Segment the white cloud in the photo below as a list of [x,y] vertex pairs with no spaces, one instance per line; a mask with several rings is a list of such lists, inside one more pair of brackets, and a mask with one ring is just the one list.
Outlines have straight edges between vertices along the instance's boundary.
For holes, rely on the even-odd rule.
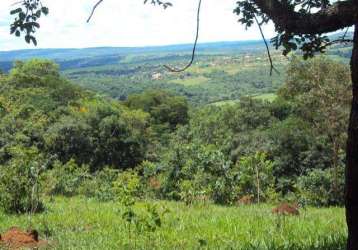
[[[138,46],[189,43],[193,41],[196,26],[196,9],[197,1],[189,0],[172,0],[174,7],[163,10],[162,8],[149,5],[143,5],[143,0],[105,0],[97,10],[90,24],[85,23],[93,5],[97,0],[78,0],[74,1],[54,0],[42,0],[50,9],[50,15],[41,19],[41,28],[37,35],[40,48],[88,47],[105,46]],[[246,30],[237,21],[238,17],[233,12],[236,0],[203,0],[201,23],[200,42],[260,39],[260,34],[257,28]],[[17,0],[3,0],[0,9],[0,50],[20,49],[33,47],[25,44],[23,40],[9,35],[9,24],[11,20],[9,13],[10,5]],[[264,28],[267,37],[271,37],[274,33],[272,24]]]

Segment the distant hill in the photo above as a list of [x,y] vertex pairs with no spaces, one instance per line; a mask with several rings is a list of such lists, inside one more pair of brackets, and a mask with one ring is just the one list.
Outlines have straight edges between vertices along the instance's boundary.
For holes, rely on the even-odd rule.
[[[146,55],[183,54],[190,54],[192,49],[192,44],[182,44],[180,45],[154,46],[146,47],[103,47],[76,49],[34,49],[7,51],[0,51],[0,69],[7,72],[11,67],[14,60],[26,60],[32,58],[42,58],[51,59],[59,63],[62,69],[77,68],[81,67],[96,66],[111,64],[120,60],[129,55],[135,56],[142,55]],[[198,53],[211,54],[224,54],[236,52],[246,52],[251,53],[257,51],[262,51],[264,48],[262,41],[258,40],[254,40],[250,41],[219,42],[209,43],[202,43],[198,45]]]
[[[11,68],[14,60],[26,60],[32,58],[44,58],[54,60],[60,65],[62,70],[89,67],[111,65],[116,64],[129,56],[138,58],[137,63],[144,59],[148,59],[148,56],[163,57],[170,60],[169,56],[184,56],[190,54],[192,50],[192,44],[178,44],[176,45],[137,47],[104,47],[84,48],[78,49],[74,48],[66,49],[61,48],[55,49],[33,49],[6,51],[0,51],[0,70],[7,71]],[[265,48],[262,40],[250,40],[246,41],[233,41],[205,43],[198,44],[197,51],[198,55],[227,55],[247,53],[250,54],[263,52]],[[339,32],[329,35],[330,39],[336,40],[342,37],[345,32]],[[346,32],[346,39],[352,38],[352,32]]]
[[[75,49],[35,49],[0,52],[0,69],[6,72],[11,68],[15,60],[25,60],[33,58],[44,58],[53,60],[59,64],[63,75],[82,87],[119,100],[125,100],[128,95],[154,89],[166,90],[175,94],[187,97],[190,103],[194,105],[203,105],[219,102],[235,101],[244,96],[250,96],[265,95],[273,93],[284,83],[286,67],[289,59],[282,56],[280,51],[272,49],[272,55],[275,66],[281,73],[270,76],[270,68],[265,47],[262,40],[245,41],[204,43],[199,44],[194,64],[187,70],[179,74],[174,74],[165,69],[162,65],[170,65],[174,67],[182,67],[190,60],[192,49],[192,44],[144,47],[106,47]],[[351,46],[342,44],[334,46],[328,50],[327,55],[337,60],[348,63],[351,52]],[[333,34],[330,38],[335,39],[341,38],[341,34]],[[347,37],[352,36],[349,32]]]

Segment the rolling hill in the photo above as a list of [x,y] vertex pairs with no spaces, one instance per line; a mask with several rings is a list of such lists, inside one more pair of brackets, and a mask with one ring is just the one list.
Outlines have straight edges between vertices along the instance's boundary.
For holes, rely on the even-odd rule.
[[[285,69],[288,59],[282,56],[279,51],[272,50],[275,65],[281,73],[269,77],[269,66],[263,41],[220,42],[199,44],[194,65],[183,73],[170,73],[162,66],[166,64],[175,67],[183,66],[190,60],[192,48],[191,44],[146,47],[107,47],[76,49],[40,49],[9,51],[0,52],[0,70],[7,72],[15,60],[27,60],[33,58],[41,58],[53,60],[59,64],[63,75],[83,87],[120,100],[126,99],[128,95],[150,89],[164,89],[175,94],[186,96],[192,105],[201,105],[224,101],[236,100],[243,96],[253,95],[268,94],[275,92],[283,83],[285,76]],[[345,62],[349,56],[349,46],[342,45],[328,51],[329,55]]]

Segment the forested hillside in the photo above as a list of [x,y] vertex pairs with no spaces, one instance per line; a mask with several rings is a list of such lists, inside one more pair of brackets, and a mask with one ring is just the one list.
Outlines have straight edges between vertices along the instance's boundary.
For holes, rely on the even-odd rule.
[[[302,206],[320,206],[342,205],[343,199],[344,149],[348,116],[350,79],[347,65],[323,57],[306,61],[293,56],[288,65],[285,81],[275,95],[268,99],[245,97],[234,103],[196,107],[191,106],[185,97],[174,95],[162,90],[148,91],[132,95],[122,101],[102,96],[79,87],[62,76],[57,65],[50,61],[36,59],[25,62],[17,62],[8,74],[0,74],[0,186],[0,204],[5,213],[32,213],[42,211],[50,206],[56,209],[47,197],[59,196],[72,197],[82,196],[99,203],[118,202],[123,205],[122,218],[129,225],[141,226],[148,234],[157,232],[166,216],[155,206],[149,205],[144,212],[135,205],[140,199],[144,201],[153,199],[181,201],[188,206],[202,203],[206,204],[239,205],[254,203],[276,203],[282,201],[296,201]],[[336,249],[343,245],[345,231],[323,237],[318,233],[309,236],[319,249]],[[311,242],[299,243],[299,239],[281,238],[273,243],[268,239],[259,239],[274,246],[289,245],[294,249],[311,249]],[[130,236],[123,244],[148,244],[147,240],[137,235],[134,243]],[[177,243],[166,234],[166,240],[157,244],[165,248]],[[216,240],[209,238],[204,241],[213,246],[217,244]],[[248,238],[242,249],[252,244],[252,238]],[[300,233],[305,235],[309,227],[307,223]],[[334,227],[342,221],[336,216]],[[191,240],[189,244],[192,248],[197,243]],[[195,65],[190,71],[199,70]],[[163,229],[160,234],[172,229]]]
[[[284,82],[287,63],[289,59],[282,56],[279,51],[272,51],[274,63],[279,72],[269,76],[270,68],[263,41],[249,41],[247,42],[231,42],[200,44],[194,66],[185,72],[178,74],[169,72],[162,65],[170,65],[176,67],[183,65],[190,59],[191,45],[181,45],[158,47],[130,48],[101,48],[79,49],[58,49],[0,52],[0,68],[5,72],[11,68],[14,60],[24,60],[34,57],[44,58],[53,60],[60,65],[61,72],[64,76],[80,86],[119,100],[125,100],[129,95],[140,93],[146,90],[159,89],[168,91],[176,95],[185,96],[191,104],[196,106],[225,101],[235,101],[245,96],[250,96],[275,93]],[[327,53],[333,59],[347,63],[350,56],[350,46],[346,45],[332,47]]]
[[[83,167],[77,169],[93,173],[108,168],[122,170],[138,168],[157,180],[160,184],[160,197],[175,199],[194,199],[196,195],[204,194],[216,202],[230,204],[236,202],[238,197],[249,195],[269,200],[292,195],[303,198],[310,203],[318,205],[341,204],[341,198],[344,151],[344,144],[349,102],[349,74],[346,65],[323,58],[305,62],[293,57],[288,68],[286,82],[277,93],[277,98],[268,101],[246,97],[235,104],[190,108],[186,99],[163,91],[150,91],[130,96],[123,102],[103,97],[77,87],[61,76],[56,65],[49,61],[34,60],[24,63],[18,62],[8,75],[2,75],[0,103],[1,111],[1,163],[6,170],[1,177],[5,189],[13,170],[25,175],[23,168],[36,163],[39,167],[51,159],[50,168],[64,164],[75,164]],[[253,166],[259,161],[263,177],[260,190],[256,190]],[[323,189],[327,193],[312,197],[316,192],[310,189]],[[11,203],[14,208],[25,209],[21,204]]]
[[[280,74],[269,77],[269,66],[263,50],[229,56],[225,54],[199,54],[196,63],[188,70],[179,74],[170,73],[163,69],[163,64],[182,65],[188,55],[125,55],[118,64],[117,56],[101,57],[97,66],[73,66],[72,62],[57,64],[51,60],[37,59],[17,61],[11,69],[0,74],[0,232],[12,223],[11,214],[27,214],[41,225],[40,233],[49,239],[60,240],[58,249],[65,249],[72,245],[94,247],[103,246],[84,239],[87,227],[103,240],[103,231],[113,240],[111,231],[120,229],[121,245],[123,249],[152,244],[160,249],[187,247],[191,249],[207,245],[213,248],[223,245],[237,249],[256,249],[263,246],[272,246],[264,249],[281,249],[283,245],[293,249],[343,249],[346,235],[342,210],[328,207],[343,205],[345,146],[351,86],[346,56],[347,47],[341,46],[329,51],[329,55],[305,61],[294,55],[284,58],[274,52],[273,59]],[[280,215],[268,214],[270,204],[287,202],[289,211],[295,215],[304,208],[304,216],[285,222],[278,221]],[[256,220],[258,215],[266,219],[266,227],[254,226],[255,233],[249,237],[243,236]],[[217,221],[211,222],[202,214],[203,221],[191,214],[201,213],[206,209],[211,209]],[[60,212],[69,200],[77,210],[67,216]],[[77,226],[78,213],[88,215],[79,230]],[[201,224],[207,231],[199,237],[193,228]],[[263,230],[279,232],[274,238],[263,236]],[[242,232],[236,235],[236,222],[240,218]],[[213,236],[210,230],[219,231],[228,236]],[[102,219],[90,217],[95,209]],[[256,204],[255,211],[242,206]],[[328,224],[324,221],[328,213],[332,218]],[[105,223],[108,218],[121,224]],[[310,232],[314,221],[317,232]],[[183,236],[179,239],[168,231]],[[239,206],[238,210],[231,210],[230,206]],[[245,220],[236,213],[245,213]],[[45,223],[42,216],[51,216]],[[291,233],[299,234],[300,238],[292,237]],[[230,221],[223,226],[221,220]],[[315,210],[318,206],[328,208]],[[92,229],[93,224],[102,225]],[[107,247],[114,248],[109,241]]]

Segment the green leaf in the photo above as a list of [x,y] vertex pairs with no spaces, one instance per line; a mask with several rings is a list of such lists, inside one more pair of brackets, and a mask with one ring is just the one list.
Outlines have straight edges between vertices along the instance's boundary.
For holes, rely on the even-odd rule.
[[11,16],[12,15],[22,12],[22,8],[17,8],[17,9],[10,11]]
[[47,15],[49,13],[49,9],[46,7],[42,7],[41,10],[43,14]]
[[37,41],[35,37],[31,36],[30,35],[30,39],[35,46],[37,46]]
[[25,41],[28,43],[32,42],[31,41],[31,39],[29,35],[26,35],[25,37]]

